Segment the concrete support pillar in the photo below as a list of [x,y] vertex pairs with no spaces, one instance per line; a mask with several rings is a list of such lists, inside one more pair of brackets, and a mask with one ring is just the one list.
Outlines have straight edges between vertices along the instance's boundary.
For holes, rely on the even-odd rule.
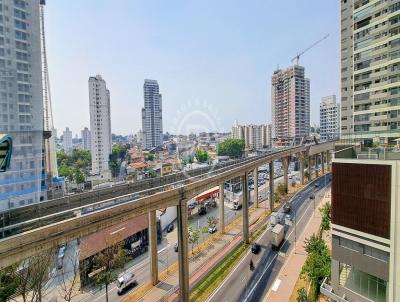
[[272,212],[274,209],[274,172],[274,167],[273,162],[270,162],[269,165],[269,195],[270,211]]
[[148,226],[149,247],[150,265],[150,269],[152,285],[154,286],[159,282],[158,275],[158,264],[157,243],[157,230],[156,215],[156,211],[152,211],[148,213],[148,222],[149,228]]
[[219,186],[219,216],[220,228],[219,230],[222,235],[224,232],[224,183],[221,183]]
[[318,159],[319,161],[318,156],[318,154],[315,154],[315,174],[317,179],[319,173],[318,172]]
[[330,171],[330,161],[329,163],[330,154],[329,153],[331,152],[327,151],[326,152],[326,157],[327,171]]
[[299,166],[300,174],[300,181],[301,185],[304,185],[304,179],[305,159],[303,155],[302,154],[299,156],[299,160],[300,168]]
[[189,273],[188,250],[188,244],[187,215],[187,206],[186,202],[183,198],[179,201],[179,205],[177,207],[177,217],[178,227],[177,231],[178,239],[178,257],[179,275],[179,279],[180,297],[179,301],[184,302],[189,302]]
[[321,171],[323,175],[325,172],[325,152],[321,152]]
[[259,198],[258,181],[258,168],[257,166],[254,170],[253,174],[254,186],[254,203],[256,208],[258,208],[259,204]]
[[284,186],[285,186],[287,190],[289,190],[288,181],[288,171],[289,161],[289,157],[285,157],[280,161],[282,161],[283,173],[284,182]]
[[312,181],[311,180],[311,172],[312,174],[311,169],[311,156],[308,156],[307,160],[308,162],[308,182]]
[[248,182],[248,175],[247,170],[246,172],[242,177],[242,185],[243,209],[243,242],[247,244],[249,243],[249,223],[248,202],[249,197]]

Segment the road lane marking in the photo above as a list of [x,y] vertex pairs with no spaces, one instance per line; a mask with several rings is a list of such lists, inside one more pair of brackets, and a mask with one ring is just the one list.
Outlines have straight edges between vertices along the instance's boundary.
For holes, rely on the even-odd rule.
[[[254,291],[258,286],[259,282],[260,282],[264,275],[268,270],[270,265],[272,264],[274,259],[279,255],[277,254],[276,254],[273,259],[261,275],[260,277],[255,284],[251,289],[249,293],[244,300],[244,302],[246,302],[251,295],[252,295]],[[308,211],[309,207],[310,207],[311,203],[310,203],[303,214],[301,218],[297,221],[296,225],[297,225]],[[289,241],[286,238],[284,244],[282,244],[281,249],[285,243]],[[288,239],[290,236],[294,230],[292,230],[292,232],[288,235]],[[311,220],[312,216],[311,218],[310,216],[310,222]],[[301,234],[303,233],[305,229],[304,229],[302,233]],[[286,260],[285,263],[287,263]]]
[[[249,250],[245,256],[243,258],[236,266],[225,278],[220,284],[208,298],[206,301],[211,301],[213,298],[225,284],[232,276],[236,271],[242,264],[246,259],[251,252],[251,250]],[[269,230],[268,228],[258,237],[261,238],[265,236],[265,235]]]
[[278,289],[281,283],[281,280],[280,279],[276,279],[272,287],[271,288],[272,290],[276,292]]

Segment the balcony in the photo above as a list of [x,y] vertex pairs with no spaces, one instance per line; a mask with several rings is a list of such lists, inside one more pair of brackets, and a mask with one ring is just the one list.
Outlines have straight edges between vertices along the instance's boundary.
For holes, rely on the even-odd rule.
[[376,131],[384,131],[389,130],[391,129],[387,126],[371,126],[369,129],[369,131],[373,132]]
[[386,115],[380,115],[372,116],[370,117],[370,121],[380,121],[385,120],[385,122],[388,118],[388,115],[384,114]]
[[325,278],[320,287],[320,290],[322,294],[328,297],[334,301],[339,302],[348,302],[344,294],[342,297],[334,293],[333,289],[327,282],[327,278]]

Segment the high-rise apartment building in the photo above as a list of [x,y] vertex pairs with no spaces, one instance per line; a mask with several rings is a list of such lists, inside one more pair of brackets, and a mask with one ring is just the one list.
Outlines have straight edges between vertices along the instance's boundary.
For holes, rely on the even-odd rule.
[[341,0],[341,139],[372,139],[384,142],[389,142],[394,139],[400,137],[400,102],[399,98],[400,92],[400,32],[399,28],[400,12],[400,1],[389,1]]
[[272,95],[271,99],[272,101],[272,133],[273,143],[280,146],[287,146],[293,144],[299,144],[303,138],[309,135],[310,127],[310,83],[309,79],[305,78],[305,71],[304,67],[298,65],[294,65],[282,70],[280,69],[275,71],[272,77],[272,87],[271,91]]
[[334,301],[365,302],[375,301],[390,302],[400,301],[400,272],[398,264],[400,260],[400,226],[399,222],[400,216],[399,204],[400,198],[398,187],[400,180],[400,161],[397,153],[386,152],[376,153],[372,151],[361,153],[355,147],[353,152],[347,154],[354,154],[354,158],[348,158],[343,155],[338,156],[333,160],[331,201],[332,207],[332,254],[331,277],[329,283],[324,283],[320,290]]
[[81,131],[82,141],[82,147],[84,150],[88,150],[91,151],[91,137],[90,130],[86,127]]
[[320,134],[321,140],[328,140],[337,139],[339,136],[339,123],[340,125],[339,119],[340,113],[339,104],[336,103],[336,95],[331,96],[323,97],[320,104]]
[[68,153],[72,152],[73,148],[72,136],[72,132],[70,131],[68,127],[66,127],[66,128],[63,132],[63,147],[64,151]]
[[146,79],[144,83],[144,108],[142,108],[142,114],[143,148],[147,150],[157,147],[163,144],[163,138],[162,115],[162,96],[159,92],[159,86],[156,80],[152,80]]
[[232,128],[232,138],[239,139],[244,139],[246,148],[258,149],[271,147],[271,125],[238,125],[237,121]]
[[43,105],[40,24],[40,0],[27,1],[19,0],[2,0],[0,6],[0,133],[7,133],[13,138],[13,152],[10,168],[8,172],[0,174],[0,209],[7,209],[37,202],[46,197],[41,192],[45,177],[43,170],[44,166],[43,159]]
[[88,82],[89,86],[90,125],[92,167],[91,173],[95,176],[97,176],[101,179],[110,179],[111,175],[109,167],[109,156],[111,153],[112,148],[111,127],[110,104],[110,93],[106,86],[106,83],[100,74],[94,77],[90,77]]

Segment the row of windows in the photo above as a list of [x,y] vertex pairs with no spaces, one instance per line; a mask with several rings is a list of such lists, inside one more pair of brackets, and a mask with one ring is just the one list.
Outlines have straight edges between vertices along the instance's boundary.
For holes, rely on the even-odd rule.
[[389,253],[357,242],[341,237],[339,239],[339,245],[345,248],[364,254],[364,255],[372,257],[385,262],[389,262]]

